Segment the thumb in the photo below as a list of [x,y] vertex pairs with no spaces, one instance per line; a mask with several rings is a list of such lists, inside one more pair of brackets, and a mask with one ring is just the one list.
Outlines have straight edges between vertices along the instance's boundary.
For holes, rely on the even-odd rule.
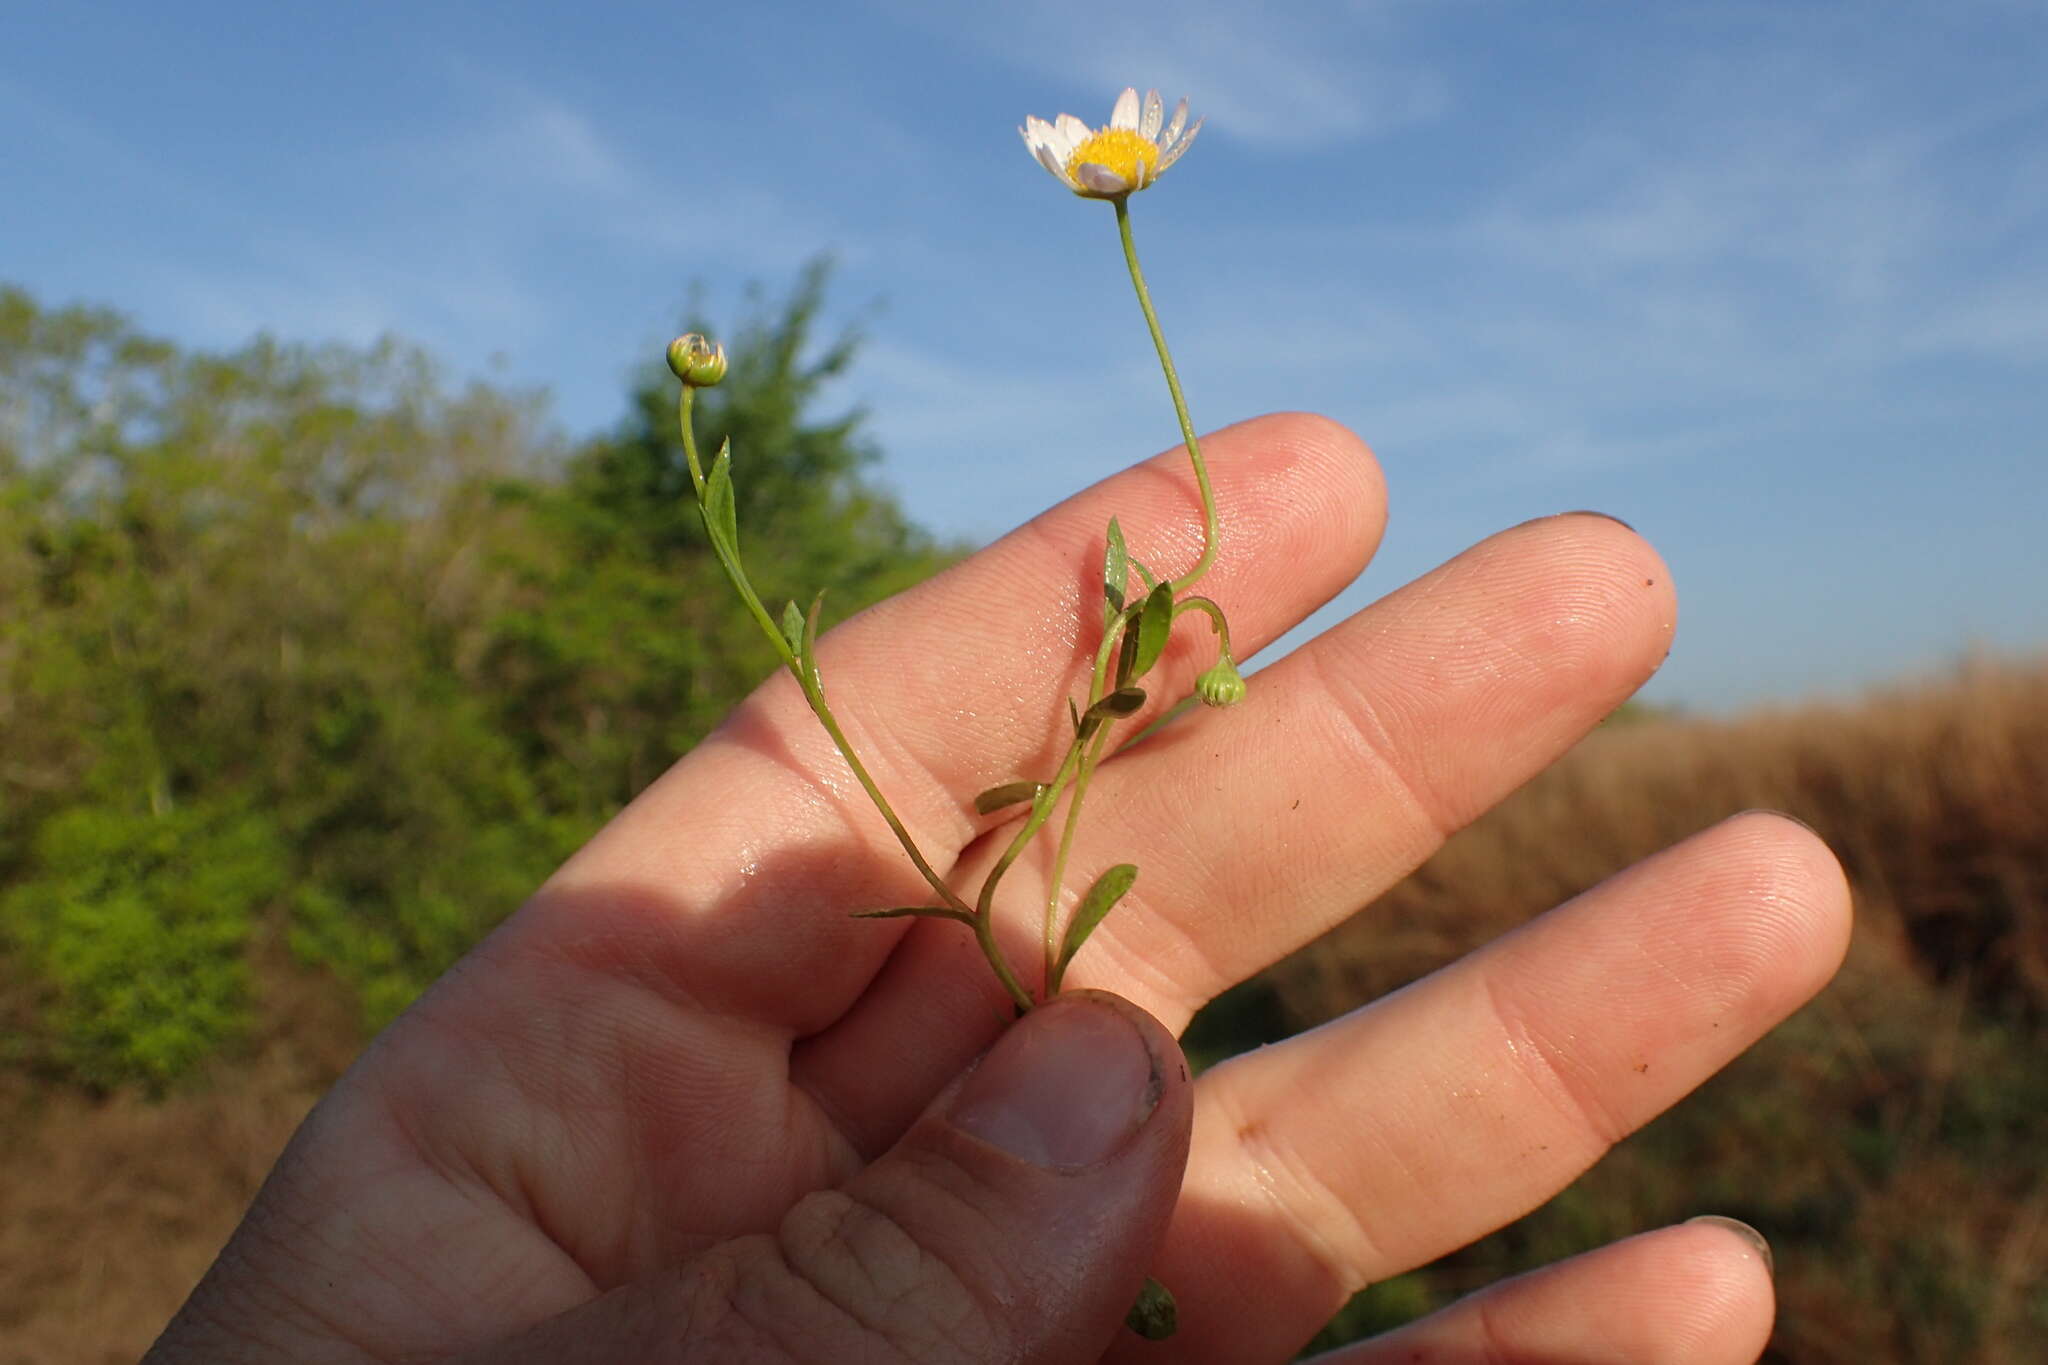
[[895,1147],[838,1189],[808,1195],[792,1207],[776,1232],[724,1242],[667,1273],[621,1288],[479,1355],[494,1362],[645,1361],[689,1365],[712,1361],[786,1365],[796,1362],[1091,1362],[1109,1348],[1143,1283],[1179,1193],[1191,1124],[1192,1086],[1177,1044],[1163,1026],[1135,1005],[1107,993],[1077,992],[1060,996],[1026,1015],[935,1101]]

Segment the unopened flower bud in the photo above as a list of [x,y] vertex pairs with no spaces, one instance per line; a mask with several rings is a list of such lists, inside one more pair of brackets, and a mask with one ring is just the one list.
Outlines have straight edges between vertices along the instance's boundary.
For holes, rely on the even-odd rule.
[[1219,656],[1215,664],[1197,677],[1194,690],[1202,703],[1214,707],[1226,707],[1242,702],[1248,687],[1228,653]]
[[727,359],[724,347],[699,334],[691,333],[675,339],[667,349],[667,362],[673,373],[685,384],[692,387],[709,387],[718,384],[726,375]]

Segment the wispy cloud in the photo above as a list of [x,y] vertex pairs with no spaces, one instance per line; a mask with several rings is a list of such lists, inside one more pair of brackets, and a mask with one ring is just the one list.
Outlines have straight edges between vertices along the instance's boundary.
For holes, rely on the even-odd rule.
[[583,238],[732,270],[782,269],[817,250],[818,233],[768,179],[733,180],[733,165],[717,158],[688,158],[682,166],[647,161],[591,114],[561,96],[505,74],[462,65],[456,77],[470,90],[461,122],[427,131],[393,153],[409,170],[405,194],[434,213],[488,220],[513,245]]
[[[546,267],[549,260],[592,254],[626,260],[674,290],[693,272],[780,273],[816,249],[817,237],[772,189],[756,183],[723,184],[702,174],[686,186],[672,170],[640,161],[631,147],[608,134],[598,117],[547,91],[468,68],[458,75],[469,87],[457,118],[405,131],[394,140],[332,148],[333,179],[350,183],[362,216],[339,219],[301,212],[252,232],[240,260],[157,259],[148,269],[155,288],[197,337],[229,344],[261,329],[360,341],[395,332],[455,357],[527,350],[561,326],[569,279]],[[262,208],[244,204],[236,216],[250,220]]]
[[1071,110],[1097,121],[1107,113],[1109,99],[1123,85],[1156,86],[1171,98],[1188,93],[1224,135],[1275,148],[1307,149],[1371,135],[1443,114],[1451,97],[1448,84],[1405,40],[1411,0],[1374,0],[1293,10],[1213,0],[1185,0],[1164,10],[1111,7],[1096,0],[1050,0],[1028,7],[896,4],[894,12],[977,46],[985,53],[1051,82],[1054,89],[1093,88],[1103,93],[1101,110]]

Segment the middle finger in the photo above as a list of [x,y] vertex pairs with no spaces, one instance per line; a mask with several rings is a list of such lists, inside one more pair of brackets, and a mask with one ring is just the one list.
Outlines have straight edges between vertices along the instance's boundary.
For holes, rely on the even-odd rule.
[[[1196,716],[1102,767],[1072,865],[1078,885],[1134,850],[1144,850],[1139,883],[1076,960],[1071,983],[1125,994],[1177,1030],[1199,1004],[1335,923],[1419,864],[1447,835],[1535,774],[1635,689],[1665,654],[1675,611],[1664,567],[1644,541],[1611,518],[1583,515],[1544,519],[1499,534],[1379,602],[1257,676],[1250,701],[1228,712]],[[989,1042],[1002,1023],[1001,998],[960,925],[924,923],[905,940],[855,1012],[796,1050],[792,1072],[864,1151],[885,1148],[935,1088]],[[1013,868],[998,899],[1013,963],[1035,961],[1046,855]],[[994,855],[987,846],[963,859],[961,872],[973,875]],[[864,1060],[878,1054],[902,1058],[882,1075]]]

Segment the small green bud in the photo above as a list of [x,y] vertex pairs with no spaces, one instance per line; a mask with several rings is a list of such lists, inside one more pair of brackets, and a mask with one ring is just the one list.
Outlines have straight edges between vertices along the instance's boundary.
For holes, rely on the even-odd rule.
[[1214,707],[1227,707],[1242,701],[1246,694],[1246,684],[1228,653],[1220,655],[1212,667],[1198,676],[1195,683],[1195,691],[1202,703]]
[[726,375],[727,359],[724,347],[699,334],[691,333],[671,341],[667,351],[667,363],[677,378],[690,387],[708,387],[717,385]]
[[1125,1320],[1129,1329],[1146,1340],[1159,1341],[1172,1337],[1177,1330],[1177,1304],[1170,1290],[1155,1278],[1148,1277]]

